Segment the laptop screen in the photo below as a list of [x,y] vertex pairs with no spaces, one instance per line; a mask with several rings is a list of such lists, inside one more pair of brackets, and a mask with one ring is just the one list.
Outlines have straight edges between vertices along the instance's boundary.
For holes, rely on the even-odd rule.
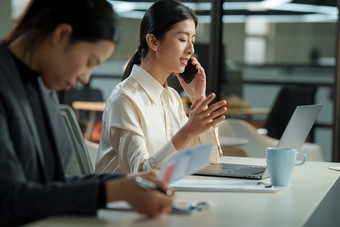
[[317,104],[318,105],[313,105],[297,106],[278,144],[277,147],[286,148],[293,148],[299,151],[304,143],[323,105]]

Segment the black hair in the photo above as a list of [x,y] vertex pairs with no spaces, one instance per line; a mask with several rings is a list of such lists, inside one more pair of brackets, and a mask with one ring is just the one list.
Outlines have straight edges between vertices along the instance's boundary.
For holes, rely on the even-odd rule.
[[149,34],[153,34],[157,39],[161,40],[164,36],[167,31],[171,30],[176,23],[189,19],[193,19],[196,28],[197,26],[197,17],[195,13],[189,8],[176,0],[160,0],[155,3],[149,8],[145,14],[141,23],[140,30],[140,44],[137,50],[131,58],[125,70],[122,80],[126,79],[130,75],[132,68],[134,64],[140,64],[142,58],[146,57],[148,50],[148,45],[146,41],[146,36]]
[[118,40],[118,29],[116,16],[110,4],[105,0],[31,0],[25,11],[10,34],[5,40],[6,43],[10,44],[22,35],[25,35],[24,44],[24,53],[32,53],[35,47],[39,45],[59,24],[65,23],[72,26],[72,31],[70,41],[73,44],[80,41],[96,42],[102,40],[109,40],[116,43]]

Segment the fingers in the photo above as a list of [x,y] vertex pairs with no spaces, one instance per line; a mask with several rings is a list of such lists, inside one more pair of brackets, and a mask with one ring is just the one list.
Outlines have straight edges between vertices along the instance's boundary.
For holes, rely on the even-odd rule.
[[[131,190],[128,194],[130,195],[126,199],[128,203],[132,206],[133,209],[140,213],[150,216],[154,217],[171,211],[175,192],[174,190],[170,189],[166,183],[162,181],[157,179],[158,171],[148,171],[138,175],[156,184],[158,190],[152,190],[154,189],[149,190],[139,186],[134,179],[126,179],[131,182],[134,186],[129,185]],[[167,195],[160,191],[166,191],[169,190],[172,192],[172,195]]]
[[223,115],[221,116],[219,116],[219,117],[212,120],[207,124],[208,128],[212,127],[212,126],[216,125],[225,119],[225,116]]
[[208,107],[209,108],[205,110],[207,118],[209,115],[211,119],[213,119],[223,114],[227,111],[227,110],[226,106],[225,108],[226,102],[225,100],[222,100]]
[[173,197],[161,195],[157,195],[159,196],[153,196],[148,203],[145,208],[146,208],[146,210],[145,214],[149,216],[154,217],[170,212],[172,209]]
[[158,175],[158,171],[156,170],[150,170],[152,171],[144,172],[140,173],[139,175],[144,178],[149,180],[152,181],[156,180],[156,179]]
[[[201,102],[197,108],[197,111],[200,112],[204,110],[205,111],[210,114],[212,112],[226,105],[226,101],[224,100],[222,100],[214,104],[213,104],[207,108],[208,104],[210,104],[216,96],[214,93],[211,93],[205,100],[201,101]],[[223,112],[224,112],[227,110],[225,109]]]
[[191,58],[192,64],[196,66],[196,67],[200,72],[204,72],[204,68],[202,67],[200,63],[197,59],[198,58],[192,57]]
[[200,112],[205,109],[206,109],[209,103],[214,99],[216,95],[213,93],[211,93],[208,97],[203,100],[203,96],[202,96],[194,102],[192,106],[191,105],[191,110],[195,109],[197,108],[196,112]]
[[210,128],[212,126],[217,124],[222,121],[225,117],[223,114],[228,110],[225,106],[227,101],[223,100],[213,104],[208,107],[208,104],[215,98],[215,94],[211,94],[197,106],[195,110],[196,114],[196,119],[202,124],[200,125],[204,127],[204,129]]
[[200,98],[196,99],[194,103],[192,104],[190,108],[191,110],[195,109],[199,104],[200,106],[200,104],[204,98],[202,95]]
[[221,108],[215,111],[214,111],[210,114],[210,118],[213,119],[214,119],[222,115],[225,116],[223,115],[227,110],[227,108],[225,107],[221,107]]
[[169,188],[167,183],[165,181],[157,179],[158,173],[158,171],[154,170],[153,170],[149,172],[144,172],[141,176],[146,179],[156,184],[158,188],[162,191],[167,193],[167,195],[174,195],[175,193],[175,191],[173,189]]
[[185,84],[185,82],[183,78],[178,74],[180,73],[175,73],[176,76],[180,83],[181,84]]

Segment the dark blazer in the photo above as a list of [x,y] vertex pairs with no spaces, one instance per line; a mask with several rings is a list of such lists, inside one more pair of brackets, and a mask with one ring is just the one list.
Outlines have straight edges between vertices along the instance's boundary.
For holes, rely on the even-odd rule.
[[68,177],[64,175],[64,170],[72,149],[71,143],[65,126],[59,111],[55,93],[49,90],[41,84],[40,88],[43,95],[43,101],[54,140],[52,144],[57,152],[56,157],[56,175],[54,179],[48,179],[45,166],[43,152],[31,108],[25,93],[22,81],[12,57],[6,45],[2,43],[0,47],[0,226],[16,225],[53,215],[77,214],[82,215],[95,215],[98,208],[100,186],[104,180],[122,176],[118,174],[91,175],[82,177]]

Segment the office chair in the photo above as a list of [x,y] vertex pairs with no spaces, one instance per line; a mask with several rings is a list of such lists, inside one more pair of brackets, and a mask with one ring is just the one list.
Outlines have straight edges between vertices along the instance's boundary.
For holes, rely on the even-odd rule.
[[90,156],[86,145],[78,122],[73,109],[69,106],[64,104],[59,104],[59,110],[60,110],[66,126],[73,146],[73,151],[71,155],[70,159],[67,165],[65,173],[69,175],[83,175],[87,174],[94,173],[94,171]]
[[86,139],[84,139],[88,152],[90,156],[91,164],[92,162],[92,167],[94,168],[96,164],[96,160],[99,148],[99,144],[97,143],[92,142]]
[[265,122],[264,127],[267,131],[267,135],[273,138],[280,139],[296,107],[300,105],[308,105],[315,104],[315,95],[317,90],[316,86],[308,85],[287,85],[282,87],[267,118]]
[[[71,106],[74,101],[93,101],[100,102],[104,101],[104,98],[101,90],[89,87],[90,86],[86,85],[85,86],[79,89],[80,88],[74,88],[72,89],[59,92],[59,99],[62,104],[65,104]],[[85,132],[86,127],[89,116],[90,115],[89,111],[81,110],[77,110],[79,111],[75,111],[75,113],[78,119],[82,132]],[[101,121],[101,114],[97,114],[97,121]]]

